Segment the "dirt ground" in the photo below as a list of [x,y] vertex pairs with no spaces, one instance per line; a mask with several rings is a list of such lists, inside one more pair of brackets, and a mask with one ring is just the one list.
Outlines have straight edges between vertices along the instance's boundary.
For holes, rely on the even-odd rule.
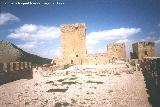
[[[0,103],[1,107],[58,107],[113,107],[151,107],[148,101],[148,96],[146,91],[146,87],[143,75],[142,75],[141,71],[135,71],[131,73],[121,72],[119,70],[121,69],[119,65],[114,68],[118,70],[115,74],[112,66],[110,69],[107,65],[105,68],[105,71],[108,67],[112,72],[104,72],[98,73],[104,68],[100,66],[99,67],[95,66],[91,69],[91,67],[87,69],[87,73],[84,71],[80,71],[85,69],[81,67],[77,67],[65,70],[58,70],[53,74],[51,76],[41,77],[34,73],[35,77],[34,79],[23,79],[8,83],[0,86]],[[123,70],[126,67],[122,67]]]

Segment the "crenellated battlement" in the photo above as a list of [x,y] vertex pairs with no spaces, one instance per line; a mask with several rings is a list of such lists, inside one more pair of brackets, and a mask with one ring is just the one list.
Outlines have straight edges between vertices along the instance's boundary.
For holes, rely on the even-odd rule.
[[85,28],[86,30],[86,28],[85,24],[81,23],[82,24],[64,24],[60,26],[61,30],[61,32],[70,32],[79,31],[83,31]]
[[31,78],[32,74],[32,63],[30,62],[10,62],[6,63],[7,62],[3,63],[0,63],[0,84],[6,83],[12,81],[27,77],[28,76],[30,76]]

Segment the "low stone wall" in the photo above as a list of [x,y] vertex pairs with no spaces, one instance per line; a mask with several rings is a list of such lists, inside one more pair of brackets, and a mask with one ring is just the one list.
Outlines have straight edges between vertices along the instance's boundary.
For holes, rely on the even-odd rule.
[[17,80],[23,78],[31,78],[32,76],[32,66],[31,62],[10,62],[8,63],[0,63],[0,84],[2,84],[12,81]]
[[46,65],[44,66],[37,66],[33,67],[33,78],[36,79],[40,79],[42,77],[46,77],[50,76],[54,74],[56,70],[60,70],[65,68],[63,66],[53,65]]
[[150,103],[152,103],[153,107],[160,107],[160,102],[159,98],[160,94],[160,57],[147,57],[143,58],[143,59],[140,64],[140,67],[143,73],[144,77],[144,78],[146,82],[147,91],[150,97],[149,98]]

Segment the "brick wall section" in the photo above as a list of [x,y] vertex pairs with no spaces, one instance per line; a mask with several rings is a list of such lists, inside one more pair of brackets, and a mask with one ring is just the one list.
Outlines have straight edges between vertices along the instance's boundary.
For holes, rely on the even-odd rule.
[[0,63],[0,84],[6,83],[11,81],[19,79],[28,77],[32,77],[32,66],[31,62],[9,62],[11,63],[7,62],[9,63]]

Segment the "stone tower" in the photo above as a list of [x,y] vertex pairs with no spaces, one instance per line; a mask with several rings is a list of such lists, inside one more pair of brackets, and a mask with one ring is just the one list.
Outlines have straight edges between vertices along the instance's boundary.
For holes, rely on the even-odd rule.
[[155,57],[155,43],[153,42],[139,42],[132,44],[133,52],[132,54],[131,52],[131,59],[137,59],[142,60],[143,57]]
[[86,61],[86,29],[85,24],[63,24],[65,25],[61,25],[61,45],[62,51],[63,63],[64,65],[68,64],[72,64],[79,65],[84,64]]
[[115,44],[111,44],[107,45],[107,53],[110,60],[125,60],[126,56],[125,48],[125,44],[123,43],[113,43]]

